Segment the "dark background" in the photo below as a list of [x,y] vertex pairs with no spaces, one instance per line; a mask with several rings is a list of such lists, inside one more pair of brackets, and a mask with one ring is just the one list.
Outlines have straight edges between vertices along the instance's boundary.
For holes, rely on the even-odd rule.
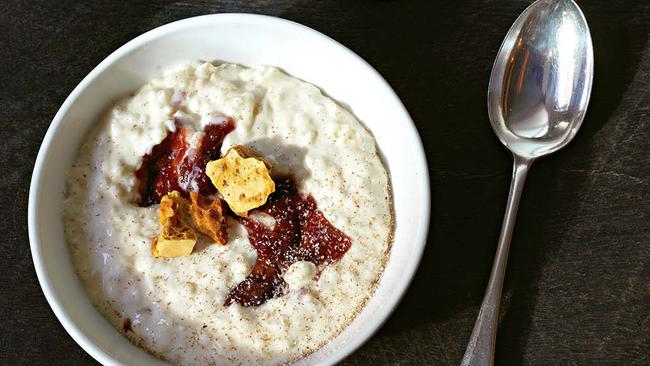
[[[32,264],[27,233],[27,202],[30,178],[38,148],[54,114],[75,85],[106,56],[133,37],[165,23],[191,16],[221,12],[249,12],[273,15],[297,21],[325,33],[352,49],[376,68],[394,88],[413,117],[425,146],[430,170],[433,201],[431,229],[423,262],[403,302],[381,331],[343,364],[459,365],[487,282],[502,218],[511,171],[511,158],[492,133],[486,113],[486,89],[491,66],[505,32],[530,0],[400,1],[325,1],[321,0],[116,2],[110,1],[5,1],[0,2],[0,233],[0,365],[58,365],[93,364],[93,360],[71,339],[54,316],[39,287]],[[537,162],[529,175],[516,226],[506,280],[496,359],[498,365],[650,365],[650,129],[648,123],[650,100],[650,51],[647,45],[650,2],[641,0],[582,0],[581,4],[590,25],[595,49],[595,80],[589,113],[576,139],[561,152]]]

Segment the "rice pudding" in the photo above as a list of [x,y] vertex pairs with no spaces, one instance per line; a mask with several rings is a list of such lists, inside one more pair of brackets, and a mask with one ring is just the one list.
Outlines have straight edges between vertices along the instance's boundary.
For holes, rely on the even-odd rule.
[[[136,344],[170,363],[186,365],[257,364],[285,364],[316,350],[350,323],[372,294],[383,269],[392,242],[392,200],[387,172],[379,157],[374,138],[351,113],[326,96],[318,88],[268,66],[245,67],[237,65],[194,62],[174,67],[145,85],[132,96],[115,103],[89,135],[67,176],[63,220],[76,270],[91,301],[116,328]],[[279,187],[308,203],[308,208],[350,240],[344,251],[326,261],[295,259],[277,274],[280,292],[252,304],[231,294],[253,273],[258,257],[251,225],[230,216],[226,219],[227,244],[218,246],[203,237],[190,255],[170,258],[154,257],[149,246],[161,229],[156,198],[145,202],[139,172],[147,156],[182,127],[188,146],[197,150],[214,129],[224,130],[216,150],[219,154],[236,145],[246,146],[270,163]],[[207,182],[202,169],[172,183],[189,192],[214,189]],[[279,223],[262,208],[250,212],[251,224],[271,229]],[[284,177],[292,177],[289,191]]]

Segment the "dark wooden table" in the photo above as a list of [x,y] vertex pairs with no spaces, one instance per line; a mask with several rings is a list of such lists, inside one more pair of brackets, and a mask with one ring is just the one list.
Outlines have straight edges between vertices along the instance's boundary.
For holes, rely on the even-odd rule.
[[[145,2],[8,0],[0,1],[0,195],[0,325],[0,365],[75,365],[95,362],[69,336],[51,312],[35,277],[27,234],[27,196],[36,153],[52,117],[71,90],[101,60],[128,40],[154,27],[186,17],[217,12],[247,12],[268,14],[294,20],[328,34],[362,56],[387,79],[410,111],[426,147],[433,197],[431,229],[423,262],[404,301],[378,334],[343,364],[459,365],[486,285],[501,222],[510,176],[511,158],[492,133],[486,114],[486,88],[493,59],[507,29],[531,0],[389,1],[260,0],[256,1],[165,1],[149,4]],[[575,141],[559,153],[537,162],[529,177],[519,212],[507,274],[497,349],[498,365],[650,365],[650,85],[650,49],[647,45],[650,2],[641,0],[582,0],[581,4],[591,28],[595,51],[595,81],[589,113]]]

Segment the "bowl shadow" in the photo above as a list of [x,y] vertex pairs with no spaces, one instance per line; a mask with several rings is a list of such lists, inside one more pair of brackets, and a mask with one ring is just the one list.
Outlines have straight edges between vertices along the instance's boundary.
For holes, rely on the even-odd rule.
[[309,178],[311,174],[305,163],[305,159],[307,152],[307,148],[292,144],[287,144],[281,137],[276,136],[269,138],[260,138],[246,143],[245,146],[272,165],[271,174],[276,177],[292,176],[297,183],[303,182]]

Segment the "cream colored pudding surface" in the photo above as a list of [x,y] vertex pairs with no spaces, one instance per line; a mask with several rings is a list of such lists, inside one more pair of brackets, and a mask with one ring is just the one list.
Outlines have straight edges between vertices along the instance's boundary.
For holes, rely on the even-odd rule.
[[[89,135],[67,177],[63,220],[75,267],[92,302],[116,328],[135,343],[157,356],[172,363],[186,365],[259,364],[279,364],[289,362],[314,351],[336,335],[353,319],[372,293],[382,271],[392,238],[392,211],[388,176],[378,154],[374,138],[351,113],[323,94],[314,86],[289,76],[274,67],[260,66],[249,68],[232,64],[215,65],[196,62],[177,66],[149,82],[133,95],[114,105]],[[273,165],[273,175],[293,174],[300,192],[312,195],[326,218],[351,239],[352,245],[340,260],[325,267],[321,272],[310,262],[295,262],[283,275],[288,288],[285,295],[271,299],[259,306],[244,307],[236,303],[226,307],[224,302],[229,292],[249,274],[255,262],[256,252],[250,244],[244,227],[234,219],[228,218],[228,244],[221,246],[200,241],[192,256],[155,259],[150,250],[151,239],[159,233],[158,206],[140,207],[135,171],[140,167],[144,155],[177,128],[174,121],[180,121],[190,132],[189,141],[199,140],[203,126],[225,121],[227,116],[235,120],[236,128],[223,140],[222,153],[234,145],[246,145]]]

